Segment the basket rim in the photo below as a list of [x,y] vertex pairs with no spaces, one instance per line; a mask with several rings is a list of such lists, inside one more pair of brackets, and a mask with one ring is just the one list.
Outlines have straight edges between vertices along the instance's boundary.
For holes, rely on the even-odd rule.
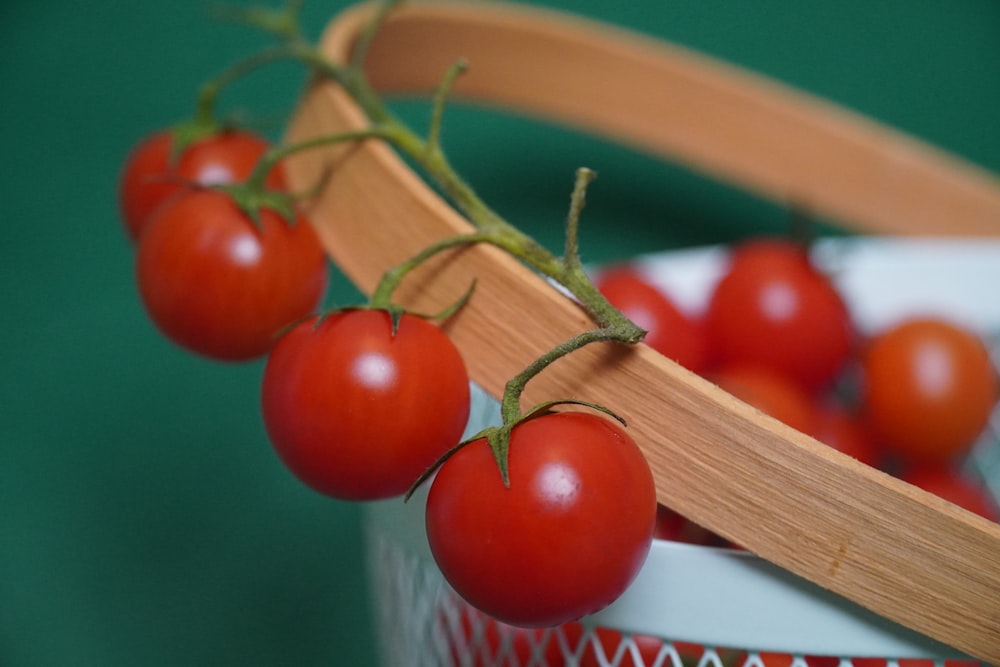
[[[967,657],[954,649],[901,626],[746,551],[654,540],[648,559],[631,587],[615,603],[584,621],[589,624],[720,647],[801,654],[936,659]],[[927,302],[926,284],[931,276],[940,277],[942,296],[933,306],[935,311],[983,330],[1000,332],[1000,311],[980,308],[989,285],[1000,283],[1000,240],[890,238],[833,238],[820,240],[813,250],[819,263],[831,271],[857,316],[862,330],[872,331],[894,319],[919,311]],[[706,246],[682,250],[652,253],[634,258],[634,265],[654,283],[691,307],[701,300],[724,266],[724,246]],[[429,484],[424,484],[407,504],[395,499],[366,505],[365,520],[370,537],[387,540],[436,571],[424,531],[424,505]],[[468,435],[498,421],[498,402],[473,383],[473,402]],[[968,290],[969,285],[981,285],[980,290]],[[889,274],[897,280],[884,281]]]

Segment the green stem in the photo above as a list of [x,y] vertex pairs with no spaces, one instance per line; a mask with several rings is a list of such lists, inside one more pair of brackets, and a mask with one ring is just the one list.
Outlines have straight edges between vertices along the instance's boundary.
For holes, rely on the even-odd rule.
[[587,187],[596,177],[596,173],[586,168],[580,168],[577,172],[577,176],[572,194],[567,223],[567,229],[565,243],[564,260],[568,271],[583,270],[580,262],[578,233],[580,217],[584,206]]
[[251,178],[262,183],[274,163],[296,152],[329,143],[377,137],[387,141],[418,165],[474,227],[477,232],[442,240],[387,272],[373,294],[371,305],[390,307],[392,293],[408,272],[435,254],[460,245],[483,242],[491,243],[523,261],[537,272],[559,283],[575,297],[597,326],[559,345],[540,357],[507,384],[502,401],[504,423],[513,425],[521,416],[519,399],[528,381],[558,359],[593,342],[610,341],[633,343],[640,341],[646,333],[608,302],[585,273],[580,261],[578,231],[587,185],[595,178],[592,170],[582,169],[578,172],[572,196],[566,235],[565,256],[559,259],[489,208],[450,164],[440,143],[443,112],[454,82],[465,69],[465,62],[456,62],[446,73],[433,98],[431,125],[426,139],[417,134],[391,113],[368,81],[362,69],[374,36],[396,1],[390,0],[381,4],[379,11],[360,37],[349,64],[345,66],[330,61],[317,49],[298,37],[302,31],[289,31],[288,51],[307,65],[317,74],[332,79],[354,99],[372,124],[367,129],[314,139],[272,151],[261,161]]
[[464,59],[459,59],[447,71],[433,99],[432,113],[429,132],[426,144],[430,151],[441,151],[440,137],[444,110],[455,80],[466,71],[468,65]]
[[394,142],[397,132],[395,128],[387,126],[372,126],[360,130],[350,131],[317,137],[292,144],[287,144],[273,147],[264,153],[259,159],[250,175],[246,180],[248,186],[263,189],[268,175],[277,163],[295,154],[326,145],[376,138]]
[[617,326],[606,326],[584,332],[558,345],[536,359],[517,375],[507,382],[501,401],[501,414],[504,424],[513,424],[521,419],[520,398],[528,382],[556,361],[590,344],[600,342],[627,342],[630,333]]
[[281,60],[298,59],[298,49],[286,44],[282,44],[266,50],[261,51],[232,65],[213,78],[203,83],[199,91],[196,112],[196,119],[205,123],[216,123],[216,105],[218,97],[224,89],[249,73],[266,65]]
[[490,235],[482,232],[449,237],[427,247],[418,254],[386,271],[370,298],[370,305],[375,308],[389,309],[392,305],[392,294],[408,273],[435,255],[451,248],[482,242],[492,242]]

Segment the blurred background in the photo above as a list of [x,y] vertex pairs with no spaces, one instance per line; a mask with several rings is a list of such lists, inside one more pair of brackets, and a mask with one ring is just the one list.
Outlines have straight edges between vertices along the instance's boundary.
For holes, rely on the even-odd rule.
[[[279,465],[263,434],[256,401],[262,364],[223,365],[194,358],[165,342],[145,318],[133,284],[131,250],[118,220],[116,194],[118,172],[128,149],[145,135],[190,114],[198,84],[267,41],[255,31],[212,19],[213,0],[148,3],[5,0],[0,9],[0,314],[0,667],[212,665],[374,665],[374,652],[364,568],[360,507],[321,498],[302,487]],[[854,108],[1000,173],[1000,6],[993,0],[806,1],[737,3],[712,0],[554,1],[540,2],[657,35],[751,68]],[[569,132],[498,114],[456,108],[446,117],[446,148],[457,167],[495,208],[543,242],[558,249],[574,169],[585,164],[601,174],[590,190],[581,236],[586,261],[610,261],[642,252],[723,241],[785,225],[788,212],[675,169]],[[255,74],[223,95],[226,109],[277,140],[304,81],[300,69],[282,65]],[[305,29],[315,37],[345,1],[306,0]],[[330,296],[335,303],[353,300],[353,289],[338,277]],[[402,104],[400,112],[422,123],[424,108]]]

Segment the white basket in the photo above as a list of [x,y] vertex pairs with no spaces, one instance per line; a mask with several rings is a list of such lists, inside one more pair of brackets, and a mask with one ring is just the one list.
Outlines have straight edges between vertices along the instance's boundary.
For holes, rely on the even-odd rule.
[[[881,658],[890,667],[905,659],[943,660],[964,658],[953,649],[901,627],[746,552],[656,540],[638,578],[619,600],[573,631],[561,628],[520,634],[527,647],[515,652],[514,642],[518,632],[472,611],[450,590],[432,560],[424,532],[424,493],[418,493],[405,505],[400,499],[373,503],[366,511],[366,534],[381,661],[384,667],[545,667],[554,650],[559,665],[578,665],[585,653],[590,664],[606,667],[705,667],[843,667],[862,664],[859,658]],[[860,239],[822,241],[816,248],[816,260],[835,277],[862,330],[875,330],[904,315],[926,312],[940,313],[980,332],[1000,333],[1000,305],[991,292],[1000,282],[1000,241]],[[640,257],[634,263],[684,308],[697,308],[723,268],[723,251],[718,247]],[[990,429],[973,449],[967,464],[984,480],[995,498],[1000,498],[1000,421],[995,414]],[[500,420],[496,401],[475,388],[469,434]],[[663,643],[642,657],[635,637],[658,637]],[[612,645],[598,640],[594,628],[614,628],[621,633]],[[680,650],[687,643],[699,644],[704,650],[686,659]]]

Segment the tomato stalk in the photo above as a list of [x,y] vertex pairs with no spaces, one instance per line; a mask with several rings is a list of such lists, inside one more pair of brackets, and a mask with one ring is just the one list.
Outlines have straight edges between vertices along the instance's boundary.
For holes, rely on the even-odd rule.
[[179,155],[188,144],[219,131],[227,125],[217,118],[217,101],[222,91],[251,72],[271,63],[286,60],[302,62],[312,68],[327,71],[326,63],[317,63],[313,57],[316,51],[308,41],[301,28],[300,19],[302,0],[288,0],[279,10],[263,7],[220,7],[214,12],[217,17],[247,24],[274,35],[279,39],[279,43],[237,62],[203,83],[199,89],[193,118],[175,127],[174,155]]
[[[391,294],[409,272],[437,253],[460,245],[488,243],[498,247],[565,288],[577,301],[596,325],[594,329],[581,333],[549,350],[507,383],[501,403],[504,425],[494,437],[499,439],[494,449],[506,482],[506,440],[513,425],[526,418],[521,412],[520,397],[528,381],[557,360],[591,343],[602,342],[638,343],[646,333],[614,307],[598,290],[583,269],[579,254],[578,231],[587,187],[596,175],[589,169],[578,169],[571,199],[567,223],[564,256],[557,257],[491,209],[450,164],[441,144],[441,133],[444,111],[454,83],[467,67],[464,60],[456,61],[445,73],[432,99],[432,114],[426,138],[419,135],[389,111],[364,74],[364,62],[376,33],[398,0],[388,0],[379,5],[375,15],[365,28],[348,62],[344,64],[331,61],[316,47],[307,43],[300,29],[283,26],[274,32],[284,39],[287,50],[318,74],[333,80],[353,98],[371,123],[367,129],[317,138],[275,150],[264,159],[249,181],[259,183],[277,160],[299,151],[330,143],[376,138],[386,141],[417,164],[476,229],[473,233],[442,240],[386,272],[373,293],[370,306],[393,310]],[[251,15],[247,15],[249,22],[258,23]],[[282,16],[287,18],[293,15],[287,10]]]
[[[375,127],[381,127],[386,140],[420,166],[477,230],[487,235],[479,241],[495,245],[521,260],[541,274],[552,279],[567,289],[601,328],[613,328],[612,338],[622,342],[633,343],[641,339],[644,332],[621,314],[600,294],[582,268],[578,252],[577,233],[587,185],[594,179],[594,173],[587,169],[579,170],[573,193],[567,229],[565,257],[558,258],[491,209],[461,177],[449,162],[440,142],[443,111],[455,80],[467,68],[464,61],[458,61],[449,68],[434,95],[431,122],[427,138],[421,137],[389,112],[364,75],[360,58],[355,58],[346,66],[331,62],[314,49],[308,60],[315,68],[328,74],[350,94],[363,110]],[[383,20],[389,8],[384,6],[371,26]],[[371,27],[365,35],[374,35],[375,27]]]
[[[293,144],[274,147],[265,152],[261,157],[248,177],[241,183],[221,186],[246,215],[259,227],[260,223],[260,210],[266,207],[276,211],[292,225],[295,218],[295,202],[312,194],[311,190],[304,193],[290,193],[268,189],[266,183],[269,174],[280,161],[299,152],[330,144],[362,140],[370,138],[391,139],[393,129],[375,126],[366,129],[323,136]],[[318,190],[323,184],[322,178],[313,189]]]

